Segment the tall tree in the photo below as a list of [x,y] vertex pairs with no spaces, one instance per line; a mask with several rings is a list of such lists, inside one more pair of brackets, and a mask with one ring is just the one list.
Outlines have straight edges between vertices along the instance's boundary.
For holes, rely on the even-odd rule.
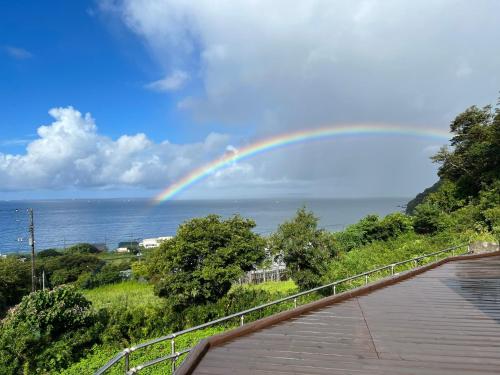
[[277,231],[271,238],[272,252],[283,258],[290,276],[302,290],[311,288],[320,285],[322,277],[326,272],[326,267],[327,261],[333,252],[333,248],[331,239],[327,233],[318,228],[318,218],[304,208],[297,210],[296,216],[291,221],[287,221],[280,225]]
[[477,197],[481,189],[489,185],[495,180],[500,178],[500,112],[498,108],[494,111],[491,106],[480,107],[472,106],[457,116],[450,126],[450,130],[454,134],[451,140],[451,149],[444,147],[431,159],[441,165],[438,173],[441,179],[453,181],[457,186],[459,197]]
[[245,272],[253,269],[264,257],[265,241],[251,230],[255,227],[255,222],[236,215],[226,220],[216,215],[210,215],[206,217],[189,220],[180,226],[174,238],[161,244],[159,248],[154,251],[148,261],[148,266],[151,277],[155,285],[155,290],[159,296],[168,298],[173,307],[180,310],[192,304],[201,304],[215,301],[227,294],[234,282]]

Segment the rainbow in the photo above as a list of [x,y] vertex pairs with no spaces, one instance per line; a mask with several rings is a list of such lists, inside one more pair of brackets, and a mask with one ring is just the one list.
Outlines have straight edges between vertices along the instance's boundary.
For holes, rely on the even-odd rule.
[[366,136],[375,135],[393,135],[436,139],[440,141],[448,141],[450,137],[449,133],[441,130],[410,127],[405,127],[389,125],[351,125],[349,126],[329,126],[312,129],[303,130],[280,134],[264,139],[255,142],[245,146],[235,152],[227,153],[190,172],[169,186],[154,198],[154,203],[160,203],[170,199],[184,190],[217,171],[235,162],[252,157],[258,154],[280,148],[304,142],[319,140],[342,136],[351,136],[362,135]]

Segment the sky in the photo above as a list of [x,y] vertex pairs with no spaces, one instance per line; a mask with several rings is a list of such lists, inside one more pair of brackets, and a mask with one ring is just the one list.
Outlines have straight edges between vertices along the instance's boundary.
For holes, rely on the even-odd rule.
[[[277,134],[328,126],[353,126],[357,124],[379,124],[446,131],[454,117],[470,105],[496,104],[500,88],[500,22],[500,2],[493,0],[421,0],[324,0],[183,1],[179,0],[21,1],[0,1],[0,199],[123,197],[151,197],[199,167],[216,158]],[[413,196],[436,181],[436,167],[429,159],[445,142],[430,138],[356,135],[285,147],[235,162],[180,192],[175,198],[354,197]]]

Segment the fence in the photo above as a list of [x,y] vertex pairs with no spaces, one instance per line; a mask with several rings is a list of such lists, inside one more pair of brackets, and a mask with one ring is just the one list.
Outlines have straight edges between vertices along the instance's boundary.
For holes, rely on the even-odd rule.
[[[337,287],[342,284],[347,283],[351,283],[356,280],[361,279],[366,285],[370,280],[370,276],[378,273],[381,277],[394,275],[405,266],[409,264],[411,269],[417,267],[427,261],[438,260],[441,255],[448,253],[454,256],[459,249],[466,249],[465,253],[469,253],[469,248],[466,243],[456,246],[384,266],[321,286],[252,308],[229,315],[206,323],[174,333],[148,341],[138,345],[125,349],[119,353],[98,370],[95,375],[105,374],[108,370],[119,363],[123,360],[124,372],[127,375],[137,374],[140,370],[171,360],[172,374],[176,367],[176,362],[180,357],[189,352],[193,348],[189,348],[177,351],[176,346],[176,339],[183,335],[230,321],[238,319],[242,326],[245,322],[245,317],[251,313],[262,310],[268,307],[278,305],[289,301],[293,301],[293,307],[297,307],[299,297],[305,296],[315,292],[321,291],[329,288],[334,295],[338,292]],[[148,361],[130,369],[130,357],[133,352],[164,342],[170,340],[171,354]]]
[[281,269],[275,268],[277,269],[262,270],[258,270],[247,272],[244,277],[239,279],[239,284],[257,284],[269,281],[281,281],[286,279],[286,272],[285,268]]

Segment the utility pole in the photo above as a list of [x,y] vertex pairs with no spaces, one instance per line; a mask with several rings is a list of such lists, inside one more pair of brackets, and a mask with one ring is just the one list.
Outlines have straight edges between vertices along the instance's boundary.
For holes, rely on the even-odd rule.
[[31,264],[32,284],[32,291],[33,293],[36,289],[35,264],[35,245],[34,232],[34,228],[33,209],[31,208],[28,209],[30,221],[29,227],[30,237],[29,241],[31,248]]

